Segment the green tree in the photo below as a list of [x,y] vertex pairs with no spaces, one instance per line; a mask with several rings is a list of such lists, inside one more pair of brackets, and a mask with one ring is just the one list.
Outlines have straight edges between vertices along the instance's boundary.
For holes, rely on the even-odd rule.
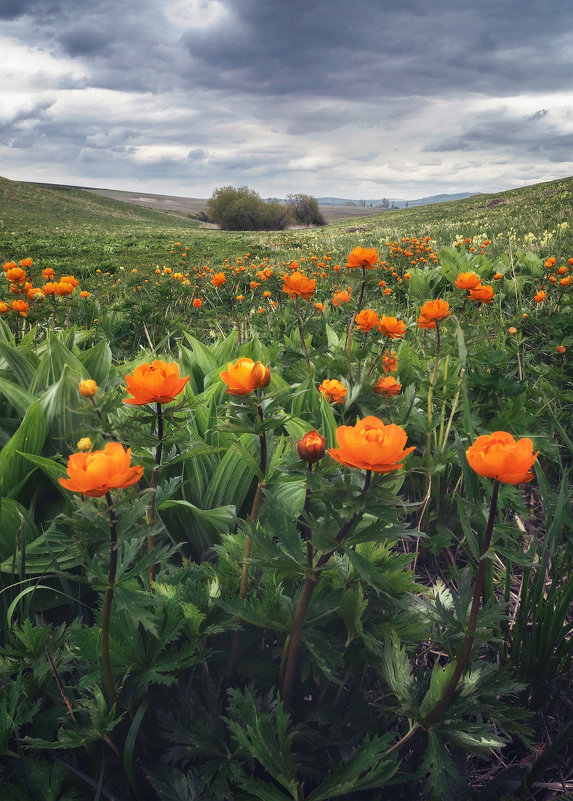
[[291,207],[293,218],[296,224],[321,226],[326,225],[326,221],[319,209],[318,202],[315,197],[308,195],[307,194],[291,194],[287,196],[287,204]]
[[267,203],[254,191],[245,186],[238,188],[227,186],[216,189],[207,204],[207,212],[209,219],[219,224],[223,230],[284,230],[292,221],[291,210],[289,206],[276,202]]

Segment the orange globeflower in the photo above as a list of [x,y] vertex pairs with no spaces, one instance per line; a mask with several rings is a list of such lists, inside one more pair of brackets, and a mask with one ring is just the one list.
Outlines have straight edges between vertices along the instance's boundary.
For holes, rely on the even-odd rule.
[[463,272],[458,275],[454,285],[461,289],[468,290],[474,289],[476,287],[480,284],[480,279],[478,275],[474,272]]
[[513,485],[529,481],[534,477],[530,470],[539,452],[533,453],[532,439],[526,438],[515,441],[512,435],[503,431],[498,431],[488,435],[479,436],[466,452],[466,457],[471,468],[479,475]]
[[42,286],[42,290],[45,295],[52,295],[56,294],[57,289],[59,285],[57,282],[48,282]]
[[29,304],[21,299],[17,299],[19,300],[14,300],[11,304],[11,308],[16,311],[20,315],[25,317],[27,316],[27,312],[29,308]]
[[470,290],[469,294],[471,300],[475,300],[484,303],[488,303],[492,302],[495,295],[493,287],[490,285],[480,285],[474,289]]
[[382,365],[384,373],[394,372],[397,368],[397,355],[395,351],[391,351],[391,353],[382,355]]
[[307,278],[304,274],[297,270],[291,274],[284,276],[282,290],[287,293],[291,298],[300,297],[308,301],[316,289],[316,280]]
[[26,271],[16,266],[7,270],[5,274],[6,278],[11,282],[16,283],[23,283],[26,279]]
[[345,304],[351,301],[351,293],[347,291],[339,291],[334,294],[332,299],[332,303],[335,307],[339,307],[341,304]]
[[356,324],[359,330],[366,333],[378,326],[380,321],[377,313],[370,309],[363,309],[356,317]]
[[90,453],[82,452],[72,454],[69,458],[67,468],[68,478],[60,478],[59,483],[65,488],[73,492],[78,492],[91,497],[101,497],[113,489],[125,488],[135,483],[141,478],[144,469],[142,465],[130,466],[131,451],[128,447],[125,451],[121,444],[117,442],[109,442],[102,451],[95,451]]
[[379,260],[379,256],[374,248],[368,249],[360,247],[356,247],[350,252],[346,265],[347,268],[360,268],[371,269],[375,267]]
[[383,474],[391,472],[402,467],[402,461],[408,453],[414,450],[414,446],[404,449],[407,438],[406,432],[400,427],[394,424],[385,425],[382,421],[372,415],[360,421],[354,426],[341,426],[337,428],[337,437],[339,448],[328,450],[329,455],[341,464]]
[[448,317],[450,312],[449,303],[446,301],[439,299],[427,301],[422,305],[420,311],[420,318],[423,318],[424,322],[434,321],[439,321]]
[[215,274],[211,279],[212,285],[217,288],[222,286],[226,281],[226,277],[225,273],[221,272]]
[[192,304],[194,308],[201,308],[203,302],[201,298],[194,298]]
[[404,322],[392,316],[387,316],[383,315],[380,319],[378,327],[381,333],[392,339],[403,337],[406,331],[406,326]]
[[83,397],[91,398],[97,394],[98,388],[96,381],[92,379],[87,379],[80,382],[78,386],[79,393]]
[[572,280],[573,280],[570,275],[567,275],[567,276],[559,280],[559,284],[562,286],[568,286],[572,284]]
[[562,345],[558,345],[555,350],[559,354],[563,354],[565,353],[567,349],[566,347]]
[[245,357],[241,357],[234,364],[228,363],[228,369],[220,374],[221,378],[228,387],[227,392],[229,394],[240,396],[245,396],[257,389],[267,387],[270,382],[270,366],[264,366],[260,361],[255,363],[252,359]]
[[1,301],[0,304],[0,314],[5,313],[9,310],[9,307],[5,302]]
[[80,293],[80,297],[85,300],[87,300],[89,297],[91,293],[90,292],[86,290],[82,290]]
[[43,278],[47,280],[49,279],[53,279],[55,275],[54,269],[50,268],[46,268],[42,270],[42,274]]
[[321,302],[316,302],[314,305],[314,307],[317,311],[322,312],[324,311],[324,304],[320,303]]
[[534,302],[539,303],[546,299],[546,295],[545,291],[541,290],[534,296]]
[[401,384],[392,376],[385,376],[380,378],[374,386],[373,391],[377,394],[389,397],[394,396],[399,394],[401,390]]
[[134,405],[144,405],[152,402],[162,404],[168,403],[174,400],[176,396],[180,394],[189,380],[189,376],[183,378],[179,374],[179,368],[175,362],[167,363],[161,360],[154,360],[151,364],[144,363],[136,367],[132,376],[126,374],[127,391],[134,397],[122,400],[124,403]]
[[343,403],[347,392],[346,388],[338,379],[324,379],[317,389],[324,395],[328,402],[335,404],[336,403]]
[[316,430],[312,430],[304,435],[304,437],[298,440],[297,445],[298,454],[300,459],[309,463],[313,464],[319,461],[324,456],[325,452],[326,441]]

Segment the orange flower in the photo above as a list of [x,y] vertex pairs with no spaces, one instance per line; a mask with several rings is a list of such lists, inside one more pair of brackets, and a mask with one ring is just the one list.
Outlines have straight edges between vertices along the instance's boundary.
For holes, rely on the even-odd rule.
[[515,326],[511,326],[508,328],[508,332],[510,335],[514,335],[517,334],[517,328],[513,327]]
[[392,316],[381,316],[378,327],[381,333],[393,339],[403,337],[406,331],[406,326],[404,322]]
[[539,303],[546,299],[546,295],[545,291],[541,290],[534,296],[534,302]]
[[6,302],[0,301],[0,314],[5,313],[9,310],[9,306],[5,303]]
[[384,373],[394,372],[397,368],[397,361],[396,357],[397,355],[395,351],[393,351],[389,354],[384,354],[382,358],[382,365]]
[[246,396],[256,389],[263,388],[269,385],[271,375],[270,370],[270,366],[264,366],[260,361],[255,363],[252,359],[245,357],[241,357],[234,364],[228,363],[228,369],[220,374],[223,381],[228,386],[227,393],[239,396]]
[[55,294],[62,297],[67,295],[71,295],[75,288],[73,284],[67,281],[63,281],[62,278],[55,286]]
[[347,291],[337,291],[332,298],[332,302],[335,307],[339,307],[341,304],[345,304],[351,301],[351,293]]
[[179,374],[179,369],[175,362],[167,363],[161,360],[154,360],[151,364],[143,363],[135,368],[133,375],[126,375],[127,391],[134,397],[122,400],[124,403],[134,405],[144,405],[151,402],[163,404],[173,401],[183,390],[189,380],[189,376],[182,378]]
[[[434,328],[436,322],[447,318],[450,312],[449,304],[447,301],[436,299],[437,300],[426,301],[422,306],[420,310],[420,317],[418,320],[419,327],[428,328]],[[434,326],[430,324],[434,322]]]
[[474,289],[476,287],[480,284],[480,279],[478,275],[474,272],[463,272],[458,275],[454,285],[461,289],[468,290]]
[[503,431],[498,431],[491,434],[478,437],[474,444],[466,452],[466,457],[471,468],[479,475],[513,485],[529,481],[533,478],[533,474],[529,472],[537,456],[537,452],[533,454],[531,439],[525,438],[515,441],[512,435]]
[[137,482],[143,474],[143,465],[130,466],[131,452],[129,448],[125,450],[119,442],[109,442],[102,451],[96,451],[89,453],[83,452],[72,454],[69,458],[67,468],[68,478],[60,478],[59,483],[65,488],[73,492],[78,492],[91,497],[101,497],[113,489],[125,488]]
[[401,384],[392,376],[385,376],[380,378],[374,386],[373,391],[377,394],[388,397],[394,396],[399,394],[401,390]]
[[324,379],[317,389],[324,395],[328,402],[333,403],[343,403],[347,392],[347,390],[341,382],[335,379]]
[[499,280],[503,279],[503,274],[499,272],[497,272],[493,275],[493,279],[495,280]]
[[27,316],[27,312],[29,308],[29,304],[23,300],[19,299],[20,300],[14,300],[11,304],[11,308],[16,311],[20,315],[25,317]]
[[561,345],[557,345],[555,351],[559,354],[564,354],[566,351],[567,350],[565,346]]
[[222,286],[226,281],[226,276],[224,272],[219,272],[214,275],[211,279],[212,285],[217,288]]
[[6,278],[11,282],[16,283],[23,283],[26,279],[26,271],[19,267],[15,266],[12,268],[7,270],[5,274]]
[[42,270],[42,274],[43,278],[47,280],[50,279],[54,278],[55,274],[53,269],[51,268],[44,268],[46,269]]
[[20,265],[22,268],[31,267],[34,263],[32,259],[30,258],[25,258],[20,261]]
[[380,321],[377,313],[370,309],[363,309],[356,317],[356,324],[359,330],[366,333],[378,326]]
[[192,304],[194,308],[201,308],[203,302],[201,298],[194,298]]
[[298,440],[297,445],[298,454],[300,459],[311,464],[318,462],[324,455],[325,451],[326,441],[315,429],[305,434],[303,438]]
[[375,248],[368,249],[360,247],[356,247],[350,252],[346,265],[347,268],[360,268],[371,269],[375,267],[379,260],[379,256],[376,252]]
[[285,276],[282,290],[287,293],[291,298],[300,297],[308,301],[316,289],[316,280],[307,278],[304,274],[297,270],[291,274]]
[[337,428],[337,437],[339,448],[328,450],[329,455],[343,465],[372,471],[378,473],[388,473],[403,467],[402,461],[408,453],[414,450],[414,446],[404,449],[407,438],[406,431],[394,424],[385,425],[382,421],[375,417],[369,416],[360,421],[354,426],[341,426]]
[[83,397],[91,398],[97,394],[98,388],[96,381],[92,379],[88,379],[80,382],[78,388],[80,395]]
[[56,282],[47,282],[42,288],[44,295],[52,295],[56,294],[57,287],[60,285]]
[[490,285],[481,285],[469,291],[470,299],[478,301],[482,303],[488,303],[492,302],[495,295],[493,287]]
[[571,285],[572,281],[571,275],[570,277],[569,275],[559,280],[559,284],[564,287],[567,286]]
[[85,300],[87,300],[88,299],[91,293],[90,292],[86,290],[82,290],[80,293],[80,297]]
[[314,305],[314,307],[317,311],[322,312],[324,311],[324,304],[320,303],[321,302],[316,302]]

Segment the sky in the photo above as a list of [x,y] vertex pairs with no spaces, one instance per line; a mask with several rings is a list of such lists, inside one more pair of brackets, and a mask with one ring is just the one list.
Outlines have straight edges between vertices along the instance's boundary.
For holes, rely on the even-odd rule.
[[3,178],[205,198],[220,186],[247,186],[265,197],[285,197],[289,192],[357,199],[412,199],[444,193],[496,192],[573,175],[573,2],[567,0],[161,0],[0,0],[0,174]]

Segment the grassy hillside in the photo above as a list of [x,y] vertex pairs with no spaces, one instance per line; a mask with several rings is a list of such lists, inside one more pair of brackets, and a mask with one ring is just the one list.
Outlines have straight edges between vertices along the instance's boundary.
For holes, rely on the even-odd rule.
[[[100,231],[104,228],[108,230],[121,230],[127,227],[140,228],[155,228],[169,225],[165,212],[156,211],[126,203],[84,190],[68,187],[13,181],[0,177],[0,230],[49,230],[53,228],[72,230]],[[187,220],[180,221],[178,217],[178,225],[188,228],[198,225],[193,221]]]
[[449,246],[461,238],[491,240],[491,254],[508,253],[523,249],[564,259],[573,255],[573,177],[494,194],[475,196],[461,200],[378,213],[333,220],[324,228],[291,230],[284,232],[226,232],[203,227],[190,219],[101,196],[91,191],[0,179],[0,258],[5,261],[29,256],[49,266],[81,272],[98,268],[139,267],[164,263],[175,240],[189,247],[189,264],[216,264],[250,251],[256,258],[268,256],[277,260],[302,256],[305,252],[330,251],[339,260],[356,245],[384,248],[386,242],[409,237],[430,237],[434,248]]

